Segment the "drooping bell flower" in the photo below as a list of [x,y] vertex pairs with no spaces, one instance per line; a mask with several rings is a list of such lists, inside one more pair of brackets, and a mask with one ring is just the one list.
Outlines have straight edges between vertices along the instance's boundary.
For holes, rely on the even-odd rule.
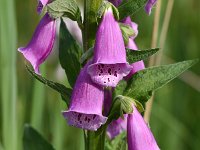
[[159,150],[159,148],[153,135],[150,129],[139,112],[135,106],[133,106],[133,113],[128,115],[127,124],[127,134],[128,146],[128,150]]
[[35,31],[31,40],[27,46],[25,47],[18,48],[18,52],[19,50],[24,56],[32,65],[36,73],[38,74],[40,73],[39,68],[40,64],[41,64],[44,62],[51,52],[55,41],[56,33],[56,21],[51,18],[50,17],[48,14],[45,14],[43,18],[41,20]]
[[115,137],[124,131],[126,131],[127,127],[127,116],[125,113],[124,118],[125,119],[119,118],[118,119],[113,121],[108,125],[107,132],[108,137],[111,139],[115,138]]
[[156,4],[157,0],[148,0],[148,1],[145,6],[145,10],[148,15],[152,14],[151,13],[151,10],[154,5]]
[[106,87],[110,86],[111,87],[115,87],[118,83],[124,76],[128,75],[132,67],[127,63],[126,58],[126,52],[122,35],[120,28],[117,21],[115,19],[113,15],[112,9],[110,6],[105,12],[102,21],[99,26],[97,31],[95,44],[94,47],[94,55],[92,64],[88,67],[88,72],[90,75],[93,82]]
[[104,96],[104,92],[102,87],[92,82],[91,78],[90,77],[87,72],[88,62],[85,66],[81,71],[76,82],[72,95],[69,110],[63,112],[63,116],[67,119],[69,125],[88,130],[94,130],[96,131],[100,126],[106,122],[107,118],[102,115],[102,111]]
[[40,13],[41,13],[42,9],[47,5],[50,0],[38,0],[37,12]]

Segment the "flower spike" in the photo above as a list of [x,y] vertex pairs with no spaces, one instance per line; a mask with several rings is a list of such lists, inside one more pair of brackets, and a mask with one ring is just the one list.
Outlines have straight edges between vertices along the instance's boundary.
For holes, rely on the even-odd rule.
[[120,28],[117,21],[115,19],[112,12],[112,9],[109,7],[105,12],[101,23],[98,28],[94,49],[94,55],[93,62],[88,68],[88,72],[90,75],[93,82],[106,87],[110,86],[111,87],[115,87],[118,83],[124,76],[128,75],[132,67],[127,63],[126,58],[126,52],[122,35]]
[[71,103],[69,109],[69,110],[63,112],[63,116],[67,119],[69,125],[88,130],[92,130],[96,131],[99,127],[107,121],[107,117],[102,116],[102,109],[104,97],[104,93],[103,88],[96,84],[91,81],[90,77],[87,73],[87,68],[90,63],[89,63],[85,65],[85,66],[81,71],[79,76],[77,80],[72,94]]
[[36,73],[38,74],[40,73],[39,68],[40,64],[41,64],[44,62],[51,52],[55,41],[56,33],[56,21],[50,18],[51,17],[47,14],[45,14],[45,15],[40,22],[35,31],[31,40],[27,46],[25,47],[18,48],[18,52],[19,50],[24,56],[32,65]]

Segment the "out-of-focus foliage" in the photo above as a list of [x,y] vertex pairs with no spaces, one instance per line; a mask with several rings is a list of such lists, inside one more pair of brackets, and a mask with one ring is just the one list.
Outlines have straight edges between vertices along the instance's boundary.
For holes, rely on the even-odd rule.
[[[17,117],[19,138],[22,138],[24,124],[29,123],[35,128],[49,141],[54,145],[55,149],[60,150],[68,149],[71,150],[79,150],[84,149],[83,138],[82,131],[68,126],[61,113],[66,107],[59,94],[41,84],[30,76],[26,70],[24,63],[24,59],[20,53],[16,52],[18,57],[16,66],[17,70],[18,87],[17,94]],[[155,97],[155,102],[153,106],[153,110],[150,125],[161,149],[165,150],[186,150],[190,149],[194,150],[198,150],[200,146],[200,113],[199,109],[200,103],[200,92],[190,86],[179,79],[176,79],[163,88],[157,91]],[[164,50],[164,55],[167,56],[175,61],[181,61],[196,58],[200,58],[200,44],[199,40],[200,30],[200,1],[194,0],[183,0],[179,1],[175,0],[173,11],[165,45],[162,49]],[[17,45],[18,47],[26,44],[30,40],[36,26],[39,21],[39,17],[36,11],[37,0],[16,0],[15,3],[17,22],[18,41]],[[139,26],[139,34],[135,41],[140,49],[145,49],[150,48],[153,26],[154,8],[151,16],[147,16],[142,9],[140,11],[133,15],[133,19]],[[64,71],[60,71],[60,67],[58,59],[58,49],[56,45],[51,56],[44,65],[46,71],[41,73],[49,79],[64,83],[68,85]],[[162,1],[161,25],[162,25],[167,1]],[[200,63],[191,68],[191,71],[200,76],[200,71],[199,67]],[[2,127],[2,120],[0,120],[0,148],[2,141]],[[167,64],[172,63],[163,57],[162,64]],[[44,95],[40,96],[37,88],[45,91]],[[37,99],[38,95],[37,105],[33,104],[33,100]],[[33,116],[38,116],[36,122]],[[186,78],[193,79],[190,75]],[[200,80],[193,83],[199,84]],[[2,113],[1,111],[0,119],[2,119]],[[21,141],[20,146],[22,148],[22,139]]]

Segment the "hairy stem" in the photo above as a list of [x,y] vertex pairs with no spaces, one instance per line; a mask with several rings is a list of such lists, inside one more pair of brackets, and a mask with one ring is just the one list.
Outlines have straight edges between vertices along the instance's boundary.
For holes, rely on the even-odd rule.
[[[83,21],[84,26],[82,32],[83,40],[83,44],[84,52],[85,52],[94,45],[96,31],[97,29],[96,14],[103,0],[84,0],[84,23]],[[104,150],[105,133],[104,131],[101,135],[97,135],[97,133],[93,131],[84,131],[85,147],[86,150]]]
[[97,30],[96,13],[100,6],[103,0],[84,0],[84,26],[82,34],[83,34],[83,41],[84,51],[86,51],[91,47],[94,45],[96,30]]

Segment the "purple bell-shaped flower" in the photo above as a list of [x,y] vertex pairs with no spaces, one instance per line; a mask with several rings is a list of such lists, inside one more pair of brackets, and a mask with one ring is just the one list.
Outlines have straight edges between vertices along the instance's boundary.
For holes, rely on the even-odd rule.
[[36,73],[38,74],[40,73],[39,68],[40,64],[41,64],[44,62],[51,52],[52,51],[55,40],[56,34],[56,21],[51,18],[50,17],[48,14],[45,14],[43,18],[41,20],[35,31],[31,40],[27,46],[25,47],[18,48],[18,52],[19,50],[24,56],[32,65]]
[[88,67],[88,73],[90,74],[92,81],[98,84],[106,87],[110,86],[111,87],[115,87],[118,83],[124,76],[128,75],[132,67],[127,63],[126,58],[126,52],[122,35],[120,28],[117,21],[115,19],[113,15],[112,9],[110,6],[105,12],[101,23],[98,28],[94,49],[94,56],[92,64]]
[[85,65],[85,66],[81,71],[76,82],[72,95],[69,110],[63,112],[63,116],[67,119],[69,125],[88,130],[95,130],[95,131],[103,124],[107,121],[107,117],[102,116],[102,110],[104,98],[104,91],[102,87],[92,82],[92,81],[87,71],[88,65],[91,63],[89,63]]
[[153,135],[150,129],[139,112],[135,106],[133,106],[133,113],[128,115],[127,124],[127,132],[128,146],[128,150],[159,150],[159,148]]

